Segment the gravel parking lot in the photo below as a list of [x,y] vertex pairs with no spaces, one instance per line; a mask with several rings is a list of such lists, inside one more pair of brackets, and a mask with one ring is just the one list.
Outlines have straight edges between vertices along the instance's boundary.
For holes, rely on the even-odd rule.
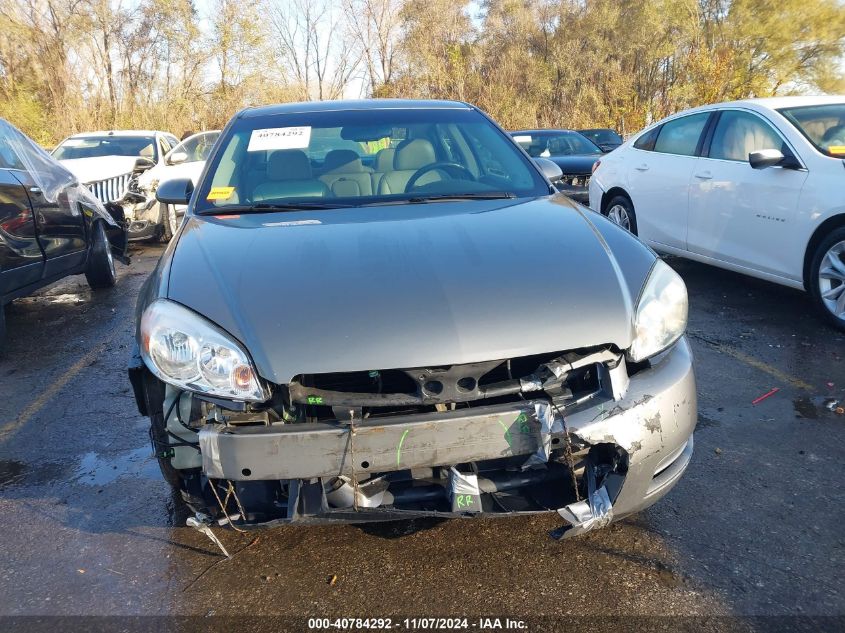
[[[72,278],[7,306],[9,349],[0,360],[0,520],[3,532],[0,548],[0,615],[209,614],[271,614],[371,616],[669,614],[824,615],[845,613],[845,493],[841,484],[845,451],[845,417],[827,409],[829,398],[845,401],[845,337],[822,323],[803,293],[683,260],[669,260],[688,284],[691,304],[689,334],[696,356],[700,411],[695,456],[685,477],[668,497],[642,514],[572,541],[556,542],[547,533],[560,523],[554,516],[362,526],[295,527],[248,533],[217,532],[234,557],[225,561],[208,539],[184,525],[186,514],[160,477],[147,440],[148,421],[137,413],[125,370],[134,326],[134,304],[138,289],[162,252],[160,247],[135,248],[132,267],[120,266],[117,288],[93,295],[81,278]],[[780,390],[754,406],[752,401],[775,388]]]

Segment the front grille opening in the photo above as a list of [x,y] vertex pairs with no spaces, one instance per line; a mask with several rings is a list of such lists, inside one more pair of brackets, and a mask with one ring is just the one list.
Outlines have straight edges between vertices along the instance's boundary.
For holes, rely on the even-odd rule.
[[[606,346],[567,352],[552,352],[495,361],[440,367],[380,370],[299,375],[288,385],[290,402],[299,421],[329,421],[348,415],[366,418],[452,411],[475,407],[519,402],[541,394],[549,396],[559,403],[591,397],[601,390],[601,363],[595,362],[568,371],[558,379],[550,367],[574,363],[595,352],[607,351]],[[542,380],[542,389],[525,385]]]

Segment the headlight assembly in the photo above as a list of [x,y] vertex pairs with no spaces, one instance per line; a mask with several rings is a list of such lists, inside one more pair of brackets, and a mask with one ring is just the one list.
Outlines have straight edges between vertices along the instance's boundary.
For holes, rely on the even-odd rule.
[[141,354],[148,368],[160,379],[170,384],[190,390],[235,400],[258,402],[266,400],[270,395],[261,382],[246,351],[223,330],[194,312],[172,301],[159,299],[146,308],[141,319]]
[[630,360],[636,362],[646,359],[666,349],[681,337],[686,328],[688,312],[688,299],[686,287],[680,276],[670,267],[661,260],[657,260],[643,289],[636,308],[634,323],[635,337],[627,355]]

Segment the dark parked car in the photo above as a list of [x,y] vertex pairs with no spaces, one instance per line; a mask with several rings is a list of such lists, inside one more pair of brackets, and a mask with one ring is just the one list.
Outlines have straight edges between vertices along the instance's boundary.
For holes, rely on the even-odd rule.
[[603,153],[599,147],[579,133],[571,130],[523,130],[510,132],[514,139],[532,158],[547,158],[559,166],[563,174],[559,182],[555,183],[559,190],[582,204],[587,205],[589,201],[589,182],[593,166],[601,157]]
[[531,160],[501,128],[475,107],[455,102],[377,100],[289,104],[243,110],[222,131],[195,191],[189,179],[162,182],[156,193],[163,204],[189,204],[184,222],[139,295],[135,352],[129,370],[139,410],[151,418],[151,435],[163,474],[198,514],[188,520],[209,535],[208,524],[235,526],[321,520],[366,521],[428,516],[470,516],[557,511],[573,534],[596,528],[655,503],[679,480],[692,456],[697,392],[686,338],[687,295],[683,280],[629,232],[556,192],[544,174],[560,173],[553,163]]
[[120,207],[106,208],[62,166],[38,145],[9,123],[0,118],[0,347],[5,333],[4,306],[14,299],[31,293],[66,276],[84,273],[91,288],[112,287],[116,280],[114,257],[125,261],[126,238]]
[[618,133],[611,129],[601,128],[596,129],[588,129],[578,130],[578,132],[585,136],[607,153],[620,146],[624,142],[622,137]]

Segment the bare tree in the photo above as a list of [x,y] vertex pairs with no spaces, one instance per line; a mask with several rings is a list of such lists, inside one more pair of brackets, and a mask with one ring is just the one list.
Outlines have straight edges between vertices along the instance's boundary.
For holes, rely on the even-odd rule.
[[353,77],[360,62],[360,54],[345,47],[346,27],[343,14],[329,0],[291,0],[285,3],[274,0],[268,0],[266,6],[274,39],[279,42],[279,53],[282,63],[294,85],[299,98],[307,100],[335,99],[343,96]]
[[401,12],[403,5],[402,0],[343,0],[343,9],[352,39],[359,49],[363,61],[366,67],[366,79],[370,94],[377,95],[382,86],[388,85],[393,81],[401,35]]

